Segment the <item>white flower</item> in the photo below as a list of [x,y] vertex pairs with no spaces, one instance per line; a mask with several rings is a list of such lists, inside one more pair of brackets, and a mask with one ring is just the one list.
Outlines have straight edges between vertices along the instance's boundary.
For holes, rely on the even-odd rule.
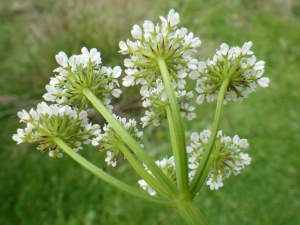
[[197,69],[197,65],[198,63],[197,59],[194,59],[190,60],[187,64],[188,68],[195,70]]
[[[240,139],[236,134],[233,138],[223,135],[222,131],[218,131],[213,149],[211,155],[211,160],[215,160],[212,163],[206,184],[209,185],[211,190],[216,190],[223,186],[223,180],[227,179],[231,174],[238,175],[244,167],[244,165],[249,165],[251,161],[249,154],[242,153],[241,150],[250,147],[246,139]],[[188,168],[190,169],[189,176],[190,180],[192,179],[196,172],[201,161],[210,138],[211,133],[209,130],[205,130],[199,134],[195,132],[191,134],[190,138],[191,142],[190,146],[187,146],[188,160]]]
[[211,190],[217,190],[220,188],[218,187],[223,187],[222,177],[219,174],[216,178],[210,177],[208,181],[207,180],[207,185],[209,185]]
[[243,46],[242,47],[242,53],[243,55],[247,55],[247,54],[252,46],[252,42],[250,40],[249,42],[245,42]]
[[135,77],[133,76],[127,76],[123,78],[123,82],[121,83],[126,87],[133,86],[134,85]]
[[[110,124],[105,124],[103,128],[104,133],[99,133],[97,137],[92,140],[92,144],[95,146],[100,146],[100,151],[107,151],[107,155],[105,159],[108,165],[115,167],[120,159],[125,157],[119,147],[119,143],[123,143],[123,141],[121,137],[117,134]],[[136,141],[140,141],[141,140],[143,136],[143,132],[139,131],[136,127],[137,123],[136,121],[132,119],[126,120],[126,118],[124,118],[117,116],[113,114],[113,115],[118,121],[129,133]],[[97,133],[97,129],[96,127],[96,131]]]
[[142,29],[139,27],[141,26],[135,25],[133,27],[133,31],[132,29],[131,33],[134,39],[141,39],[143,35],[142,33]]
[[260,62],[256,62],[253,68],[255,70],[263,70],[264,68],[264,66],[265,62],[263,61],[258,61]]
[[117,160],[114,156],[114,153],[111,151],[107,151],[107,155],[105,159],[105,163],[106,161],[109,167],[110,164],[112,167],[116,167],[118,161]]
[[58,63],[65,68],[59,67],[53,71],[60,73],[54,77],[56,78],[51,78],[49,85],[46,85],[47,93],[43,95],[44,100],[55,102],[59,104],[69,104],[80,109],[89,108],[93,106],[82,92],[83,89],[88,88],[104,103],[107,108],[111,110],[113,108],[107,100],[111,96],[118,98],[122,92],[120,89],[116,89],[119,84],[117,78],[121,76],[122,71],[120,66],[115,66],[114,68],[106,67],[101,67],[101,54],[96,48],[92,48],[90,51],[85,47],[81,48],[82,55],[73,55],[68,59],[65,53],[61,52],[56,56]]
[[120,77],[120,76],[122,72],[122,70],[120,66],[115,66],[112,70],[110,67],[106,68],[105,67],[107,75],[113,78],[117,78]]
[[[148,20],[144,21],[143,26],[143,30],[139,25],[134,25],[131,34],[136,41],[134,42],[127,40],[127,42],[121,41],[119,44],[120,50],[119,52],[123,54],[129,54],[130,58],[125,59],[124,63],[127,68],[125,72],[128,76],[123,77],[123,85],[127,87],[138,84],[147,85],[148,87],[155,86],[155,80],[162,79],[161,74],[157,60],[158,56],[166,59],[171,78],[172,83],[176,83],[176,87],[183,89],[187,83],[181,75],[186,74],[197,70],[198,60],[192,58],[192,54],[196,52],[196,48],[200,46],[201,42],[198,37],[193,38],[193,33],[187,34],[187,28],[175,29],[180,20],[178,13],[171,8],[166,19],[160,15],[161,25],[157,24],[155,27],[154,23]],[[198,75],[195,73],[191,73],[191,78]]]
[[189,77],[193,80],[196,80],[200,75],[198,71],[192,71],[189,73]]
[[112,95],[117,98],[119,98],[122,92],[120,89],[115,89],[112,91]]
[[134,66],[134,62],[133,64],[132,59],[126,58],[124,61],[124,66],[127,67],[133,67]]
[[269,83],[269,78],[261,77],[264,72],[264,66],[265,62],[263,61],[256,62],[256,58],[250,50],[252,43],[251,41],[246,43],[241,47],[233,47],[229,48],[228,44],[223,43],[217,51],[212,60],[200,61],[198,64],[198,70],[200,74],[197,80],[195,89],[199,94],[196,101],[198,104],[202,104],[205,98],[209,103],[217,99],[220,88],[225,78],[229,78],[230,82],[227,89],[223,103],[226,104],[229,100],[237,101],[241,101],[245,98],[247,98],[250,93],[254,92],[257,85],[264,87],[268,87]]
[[[176,184],[176,174],[174,158],[172,155],[170,158],[163,158],[160,162],[159,160],[155,161],[156,164],[173,183]],[[143,180],[139,180],[138,182],[140,186],[144,190],[149,191],[147,192],[151,195],[158,195],[158,193],[153,189]],[[148,173],[152,175],[151,171],[144,165],[145,168]]]
[[270,79],[266,77],[261,77],[263,78],[259,78],[257,81],[258,85],[262,87],[264,87],[264,88],[269,86]]
[[229,49],[229,45],[225,44],[227,43],[222,43],[224,44],[221,44],[220,48],[220,52],[222,55],[226,55],[227,54]]
[[176,11],[176,14],[174,9],[171,9],[169,12],[167,17],[168,21],[172,27],[177,25],[180,21],[179,15]]
[[[169,104],[168,99],[167,92],[166,94],[165,88],[161,80],[157,78],[155,85],[149,88],[148,86],[142,86],[140,92],[143,97],[143,104],[142,102],[143,107],[148,108],[145,113],[146,115],[140,119],[144,127],[147,126],[151,121],[154,126],[159,126],[163,120],[165,120],[167,116],[166,106]],[[194,96],[192,92],[187,92],[183,90],[179,90],[175,88],[175,96],[179,105],[180,112],[182,117],[186,116],[190,120],[194,119],[196,116],[196,114],[192,112],[194,111],[195,107],[188,103],[190,99]],[[178,76],[185,77],[186,73],[182,73]],[[180,82],[178,84],[178,88],[180,88]]]
[[149,33],[155,32],[154,31],[154,25],[151,21],[147,20],[145,20],[143,24],[144,32]]
[[119,44],[120,49],[124,52],[126,52],[128,50],[128,46],[127,45],[124,41],[120,41]]
[[56,60],[58,64],[62,66],[63,68],[67,68],[68,66],[68,59],[67,55],[63,52],[62,51],[58,53],[55,57]]
[[20,120],[28,125],[25,129],[18,129],[16,134],[13,135],[13,140],[19,144],[25,142],[34,143],[38,143],[37,149],[43,152],[49,149],[49,156],[55,158],[61,158],[62,156],[61,150],[54,140],[54,138],[60,138],[65,142],[75,151],[82,149],[81,145],[90,143],[90,137],[101,134],[100,125],[85,125],[88,124],[87,112],[85,111],[78,112],[74,110],[69,106],[55,105],[48,105],[44,102],[38,104],[36,110],[32,109],[28,113],[24,110],[18,113]]

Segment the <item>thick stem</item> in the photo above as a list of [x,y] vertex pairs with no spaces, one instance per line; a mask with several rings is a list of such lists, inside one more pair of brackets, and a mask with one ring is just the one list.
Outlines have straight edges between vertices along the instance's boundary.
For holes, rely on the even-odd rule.
[[208,223],[204,216],[202,214],[194,203],[189,199],[185,200],[183,200],[179,202],[178,203],[178,209],[180,213],[185,220],[189,225],[208,225]]
[[[221,113],[224,99],[226,91],[230,81],[230,78],[225,78],[221,86],[218,98],[215,116],[212,131],[206,148],[203,157],[200,162],[199,166],[191,183],[190,189],[191,191],[192,196],[195,196],[200,189],[204,182],[207,176],[209,171],[206,167],[210,165],[209,162],[208,164],[210,158],[215,141],[219,126]],[[203,182],[200,182],[201,179]]]
[[106,173],[101,169],[100,169],[70,148],[62,139],[58,138],[54,138],[55,143],[66,153],[78,163],[82,166],[87,170],[102,180],[113,186],[118,189],[124,192],[140,199],[148,202],[153,204],[165,207],[172,207],[174,206],[174,202],[161,198],[151,196],[124,183],[118,180]]
[[172,146],[174,157],[176,169],[176,174],[178,189],[180,190],[180,194],[184,196],[189,196],[188,172],[187,165],[187,159],[185,137],[185,133],[184,133],[182,121],[178,104],[174,91],[169,72],[164,58],[157,58],[157,62],[159,66],[163,81],[167,94],[171,109],[171,114],[169,111],[168,116],[173,117],[169,121],[170,131],[172,139]]
[[93,93],[90,89],[86,88],[81,91],[90,101],[98,111],[107,121],[112,127],[115,131],[135,154],[147,167],[151,171],[154,176],[174,199],[176,199],[178,195],[178,191],[172,183],[162,171],[146,153],[131,135],[127,131],[112,115]]

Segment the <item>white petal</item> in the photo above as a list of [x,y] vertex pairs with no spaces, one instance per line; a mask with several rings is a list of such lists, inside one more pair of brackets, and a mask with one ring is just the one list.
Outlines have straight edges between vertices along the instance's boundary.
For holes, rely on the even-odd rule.
[[200,37],[197,37],[193,39],[191,43],[190,47],[195,48],[199,47],[201,44],[202,43],[200,39],[198,38]]
[[175,13],[174,9],[171,9],[169,12],[167,17],[168,21],[172,27],[176,25],[180,22],[179,14],[177,13]]
[[124,51],[127,51],[128,50],[128,46],[127,45],[124,41],[120,41],[119,44],[120,49]]
[[191,71],[188,76],[193,80],[196,80],[200,75],[200,73],[196,71]]
[[187,67],[191,69],[196,70],[197,68],[197,63],[198,63],[197,59],[193,59],[191,60],[187,63]]
[[252,46],[252,42],[250,41],[245,43],[244,44],[242,47],[242,53],[243,55],[247,55],[248,52]]
[[258,61],[260,62],[256,62],[253,68],[255,70],[260,70],[264,69],[265,62],[263,61]]
[[222,43],[220,47],[220,51],[222,55],[226,55],[227,54],[229,49],[229,45],[225,44],[227,43]]
[[82,120],[86,118],[87,118],[88,114],[86,111],[81,111],[79,114],[79,119]]
[[135,25],[133,27],[133,31],[132,29],[131,33],[133,37],[133,38],[137,39],[141,39],[142,37],[142,29],[139,27],[141,26]]
[[126,67],[133,67],[134,65],[134,64],[130,58],[126,58],[124,61],[125,68]]
[[122,81],[123,86],[130,87],[128,86],[133,86],[134,85],[135,77],[133,76],[127,76],[123,78],[123,83]]
[[154,25],[151,21],[147,20],[145,21],[144,22],[143,27],[145,32],[153,32],[154,30]]
[[88,61],[90,57],[90,53],[86,47],[82,47],[81,52],[82,52],[84,57],[86,61]]
[[265,87],[264,88],[269,86],[270,79],[267,77],[263,77],[257,80],[258,85],[260,85],[261,87]]
[[65,53],[61,51],[61,52],[58,53],[55,57],[56,60],[58,64],[65,68],[68,66],[68,58],[66,54],[67,53]]
[[119,98],[122,92],[120,89],[115,89],[112,91],[112,95],[116,98]]
[[114,78],[118,78],[121,74],[122,70],[120,66],[116,66],[113,68],[112,77]]
[[203,95],[199,95],[196,100],[197,105],[198,104],[202,104],[205,98],[205,95],[201,94]]

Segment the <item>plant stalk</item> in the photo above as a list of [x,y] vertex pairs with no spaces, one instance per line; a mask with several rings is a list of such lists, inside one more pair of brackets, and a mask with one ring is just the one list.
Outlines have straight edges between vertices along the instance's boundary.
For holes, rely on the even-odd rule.
[[174,207],[174,202],[166,199],[151,196],[124,183],[118,180],[105,172],[101,169],[97,167],[93,164],[77,153],[66,144],[62,139],[58,138],[54,138],[54,142],[67,154],[83,167],[90,172],[102,180],[116,188],[126,193],[135,197],[153,204],[165,207]]
[[178,188],[182,196],[189,196],[189,187],[188,178],[187,159],[185,138],[185,133],[184,133],[182,121],[178,104],[174,91],[169,72],[164,58],[161,57],[156,60],[159,66],[163,81],[167,94],[171,109],[171,113],[168,113],[168,117],[173,117],[169,120],[169,124],[172,141],[172,146],[175,163],[176,169],[176,175]]
[[[215,141],[216,137],[219,127],[220,120],[223,103],[226,91],[230,81],[230,77],[226,77],[228,78],[225,78],[221,86],[218,98],[216,110],[214,120],[212,131],[202,159],[201,160],[198,168],[193,178],[190,186],[191,194],[194,197],[198,192],[205,181],[206,178],[210,170],[205,168],[209,165],[209,161]],[[202,180],[202,182],[199,181]]]
[[178,202],[178,209],[180,213],[185,220],[189,225],[208,225],[208,223],[206,219],[205,218],[191,199],[186,199],[188,200],[183,200]]
[[178,195],[178,191],[176,188],[163,172],[147,154],[136,141],[127,131],[112,115],[96,96],[93,93],[90,89],[86,88],[81,91],[90,101],[98,111],[106,120],[112,127],[115,131],[135,154],[147,167],[151,171],[154,176],[161,184],[172,197],[172,198],[176,199]]

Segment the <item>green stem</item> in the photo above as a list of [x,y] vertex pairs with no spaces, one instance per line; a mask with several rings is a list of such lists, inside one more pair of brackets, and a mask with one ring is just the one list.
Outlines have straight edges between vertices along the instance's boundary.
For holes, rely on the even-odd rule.
[[170,194],[164,189],[156,179],[145,170],[135,158],[126,146],[125,144],[118,144],[118,146],[124,155],[127,160],[138,174],[145,180],[147,184],[162,196],[166,197],[167,198],[171,198]]
[[[176,169],[176,175],[178,188],[180,191],[181,195],[185,196],[189,196],[188,172],[187,165],[187,157],[186,150],[185,137],[180,111],[178,104],[171,81],[169,72],[164,58],[157,58],[157,62],[159,66],[165,88],[166,90],[170,105],[172,111],[168,113],[168,118],[171,114],[172,118],[169,121],[171,137],[173,137],[172,146],[174,157]],[[170,128],[173,127],[173,129]]]
[[162,171],[146,153],[131,135],[127,131],[112,115],[93,93],[90,89],[86,88],[81,91],[90,101],[98,111],[106,120],[112,127],[115,131],[122,139],[135,154],[147,167],[151,171],[154,176],[161,184],[170,194],[173,198],[177,198],[178,194],[178,190],[176,188],[172,183]]
[[[202,159],[201,160],[199,166],[193,179],[191,183],[191,188],[190,188],[192,196],[195,196],[200,189],[204,182],[207,176],[205,172],[205,170],[208,174],[209,170],[205,168],[209,165],[209,161],[215,141],[219,126],[221,113],[224,99],[226,91],[230,81],[230,78],[225,78],[221,86],[218,98],[215,116],[212,131]],[[201,179],[203,182],[200,182]]]
[[172,207],[174,206],[174,202],[161,198],[151,196],[139,190],[135,189],[128,185],[118,180],[106,173],[101,169],[100,169],[70,148],[62,139],[58,138],[54,138],[54,142],[66,153],[78,163],[82,166],[87,170],[102,180],[113,186],[118,189],[124,192],[140,199],[148,202],[154,204],[165,207]]
[[180,213],[185,220],[189,225],[208,225],[208,222],[193,202],[192,200],[188,199],[187,200],[183,200],[179,202],[178,203],[178,209]]

